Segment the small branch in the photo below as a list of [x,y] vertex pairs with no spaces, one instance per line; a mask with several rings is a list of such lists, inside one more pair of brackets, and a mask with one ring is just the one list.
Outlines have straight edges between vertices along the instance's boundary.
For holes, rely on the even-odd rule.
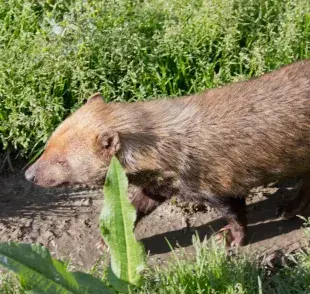
[[0,172],[2,172],[6,164],[7,163],[9,167],[9,168],[13,173],[14,169],[11,161],[10,152],[11,151],[7,151],[3,158],[1,165]]

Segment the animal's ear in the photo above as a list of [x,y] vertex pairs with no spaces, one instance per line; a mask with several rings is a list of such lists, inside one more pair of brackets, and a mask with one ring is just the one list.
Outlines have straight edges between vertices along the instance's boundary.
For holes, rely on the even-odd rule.
[[95,101],[100,100],[103,102],[104,102],[103,97],[102,97],[100,92],[98,92],[94,94],[87,100],[87,104]]
[[119,136],[117,132],[112,130],[105,130],[107,131],[103,131],[97,138],[97,142],[100,150],[102,154],[111,156],[115,155],[120,148],[120,143]]

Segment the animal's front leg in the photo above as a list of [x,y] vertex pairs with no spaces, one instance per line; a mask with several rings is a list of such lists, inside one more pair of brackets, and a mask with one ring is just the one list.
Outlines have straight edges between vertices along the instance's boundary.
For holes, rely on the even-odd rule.
[[220,230],[218,235],[221,240],[225,239],[227,246],[231,247],[236,246],[242,246],[246,244],[247,224],[246,209],[246,205],[245,198],[229,197],[224,196],[220,197],[213,196],[207,199],[207,204],[216,209],[221,215],[224,218],[228,221],[228,224]]
[[137,217],[135,223],[135,227],[139,221],[140,221],[142,217],[149,214],[159,206],[164,200],[162,197],[154,198],[150,198],[154,195],[148,195],[147,190],[141,187],[131,186],[129,192],[129,198],[131,202],[134,206],[136,210],[137,214]]

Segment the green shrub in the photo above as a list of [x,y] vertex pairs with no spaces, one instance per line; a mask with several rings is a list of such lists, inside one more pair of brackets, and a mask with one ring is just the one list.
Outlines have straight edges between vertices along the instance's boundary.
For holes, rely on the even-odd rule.
[[298,59],[310,57],[309,49],[310,31],[310,2],[306,0],[286,0],[282,1],[270,0],[148,0],[144,1],[108,0],[90,0],[86,1],[56,0],[42,1],[30,0],[9,0],[0,2],[0,144],[3,150],[19,150],[23,156],[31,156],[41,148],[54,128],[69,113],[78,107],[87,96],[96,91],[100,91],[107,100],[128,101],[141,100],[168,95],[181,95],[200,91],[204,89],[261,74]]

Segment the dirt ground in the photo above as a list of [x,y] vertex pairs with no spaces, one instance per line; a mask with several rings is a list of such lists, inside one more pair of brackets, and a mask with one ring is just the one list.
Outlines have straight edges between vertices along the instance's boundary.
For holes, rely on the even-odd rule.
[[[95,190],[46,189],[35,186],[25,180],[22,171],[0,175],[0,241],[39,242],[46,246],[58,257],[71,257],[74,264],[78,267],[90,268],[100,255],[100,251],[94,246],[100,239],[98,227],[98,218],[101,208],[103,199],[101,191]],[[207,208],[196,208],[185,204],[165,203],[152,213],[141,220],[136,229],[136,235],[144,244],[150,255],[149,260],[150,264],[164,263],[170,255],[171,250],[166,241],[168,239],[173,248],[185,248],[189,255],[193,250],[191,244],[193,235],[197,230],[200,237],[210,236],[224,225],[224,221],[214,211]],[[295,196],[296,188],[293,183],[277,186],[261,187],[253,190],[248,198],[249,230],[250,244],[242,249],[251,252],[259,252],[268,259],[272,259],[279,252],[285,253],[299,248],[303,242],[302,221],[297,218],[289,221],[276,218],[276,206],[284,200]]]

